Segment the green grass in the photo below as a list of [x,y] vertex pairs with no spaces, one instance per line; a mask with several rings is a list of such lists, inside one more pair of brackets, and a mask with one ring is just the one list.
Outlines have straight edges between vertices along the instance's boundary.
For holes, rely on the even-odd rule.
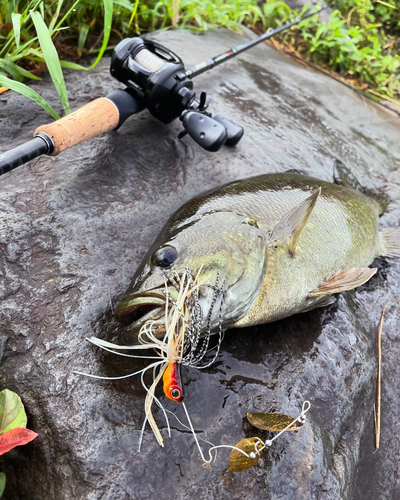
[[303,22],[299,28],[287,33],[282,36],[282,43],[303,58],[339,74],[350,83],[359,88],[396,101],[400,104],[400,51],[400,3],[393,0],[385,0],[385,6],[377,1],[373,2],[369,0],[343,0],[338,3],[338,7],[332,14],[328,23],[317,23],[315,18]]
[[71,112],[65,83],[58,54],[51,38],[51,32],[46,25],[41,14],[37,11],[32,11],[31,15],[38,38],[39,43],[43,54],[43,58],[46,63],[47,68],[54,83],[64,109],[67,114]]
[[[239,23],[254,27],[260,32],[292,20],[298,15],[281,0],[268,0],[263,2],[255,0],[147,0],[9,0],[0,2],[0,85],[6,86],[4,78],[10,78],[21,85],[16,90],[38,102],[38,98],[21,82],[40,78],[41,71],[47,66],[66,114],[70,111],[62,68],[87,70],[95,66],[103,55],[108,45],[115,45],[120,39],[156,29],[168,29],[173,22],[177,28],[183,28],[198,32],[217,26],[223,26],[233,30],[240,30]],[[330,2],[335,8],[327,24],[322,22],[316,16],[304,21],[297,27],[281,35],[276,41],[279,47],[331,72],[335,72],[352,85],[376,96],[400,103],[400,2],[395,0],[336,0]],[[83,66],[77,63],[80,57],[92,53],[98,55],[90,68],[84,59]]]
[[[97,58],[91,67],[87,68],[76,63],[61,60],[53,41],[64,37],[73,41],[74,35],[70,39],[72,29],[66,24],[71,20],[75,20],[78,7],[82,2],[78,0],[74,2],[62,0],[49,1],[41,0],[22,1],[18,0],[11,0],[0,3],[0,83],[3,87],[12,89],[35,101],[55,118],[59,117],[49,104],[35,92],[22,82],[25,78],[40,79],[35,73],[40,73],[44,66],[47,67],[66,115],[71,112],[62,67],[67,68],[85,70],[93,68],[100,60],[106,49],[110,38],[113,9],[113,0],[102,0],[101,4],[104,12],[103,19],[103,42]],[[10,84],[9,77],[16,81]]]
[[40,106],[46,111],[55,119],[59,119],[60,117],[54,109],[48,104],[46,100],[28,86],[23,83],[16,81],[0,75],[0,86],[13,90],[24,95],[35,102]]

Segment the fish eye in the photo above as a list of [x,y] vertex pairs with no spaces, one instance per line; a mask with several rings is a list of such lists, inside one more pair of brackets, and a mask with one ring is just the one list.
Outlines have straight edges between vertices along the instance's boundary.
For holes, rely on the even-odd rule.
[[168,267],[172,265],[175,261],[177,257],[177,251],[174,247],[170,246],[166,246],[156,251],[155,256],[155,264],[161,267]]
[[171,392],[171,397],[175,399],[181,398],[180,397],[181,395],[180,390],[175,388]]

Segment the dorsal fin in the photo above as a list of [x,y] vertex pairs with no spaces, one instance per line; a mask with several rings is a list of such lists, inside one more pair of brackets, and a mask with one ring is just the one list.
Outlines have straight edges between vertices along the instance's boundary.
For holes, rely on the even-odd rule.
[[317,201],[318,197],[321,193],[321,186],[314,193],[288,212],[276,225],[270,238],[275,238],[286,243],[287,243],[289,252],[294,256],[296,247],[302,233],[302,232],[310,217]]

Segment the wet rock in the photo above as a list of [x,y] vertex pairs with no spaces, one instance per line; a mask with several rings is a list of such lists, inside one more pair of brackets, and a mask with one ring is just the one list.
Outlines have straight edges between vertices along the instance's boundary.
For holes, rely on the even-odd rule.
[[[165,127],[145,111],[127,121],[119,131],[91,140],[54,158],[41,158],[0,178],[0,328],[1,386],[19,392],[27,409],[30,428],[39,433],[39,439],[0,458],[0,469],[7,474],[6,499],[83,499],[174,498],[321,499],[400,497],[398,458],[400,451],[397,428],[400,413],[400,382],[398,369],[400,319],[397,300],[387,309],[383,337],[382,433],[380,450],[374,454],[373,412],[377,367],[377,326],[383,303],[399,296],[400,263],[378,261],[379,272],[363,288],[341,295],[333,306],[255,328],[228,332],[216,363],[206,370],[184,369],[187,406],[200,436],[216,444],[233,444],[254,433],[245,422],[246,412],[271,410],[296,416],[304,400],[312,402],[308,423],[298,432],[281,436],[255,468],[237,475],[227,472],[228,453],[221,450],[211,470],[203,469],[192,438],[171,415],[172,437],[162,450],[147,429],[141,453],[136,452],[144,414],[144,391],[137,377],[113,382],[89,379],[72,373],[77,370],[108,376],[125,375],[143,367],[144,362],[101,352],[84,340],[91,334],[114,340],[123,334],[112,318],[112,308],[128,284],[139,261],[170,214],[184,202],[204,190],[237,179],[268,172],[299,170],[330,181],[335,157],[347,164],[363,185],[385,190],[393,201],[381,221],[382,227],[400,223],[399,118],[331,79],[295,63],[264,44],[195,80],[196,91],[207,90],[213,98],[212,109],[245,126],[245,136],[236,148],[208,154],[189,139],[178,140],[180,122]],[[180,54],[188,67],[253,36],[247,30],[243,37],[224,31],[212,31],[198,37],[182,31],[157,33],[152,37]],[[2,95],[0,151],[29,139],[36,126],[50,120],[35,104],[11,92]],[[108,74],[109,61],[104,60],[92,73],[68,73],[67,84],[75,109],[119,86]],[[47,79],[32,86],[61,111],[51,82]],[[160,395],[167,408],[184,420],[183,410]],[[155,412],[165,438],[167,433],[161,412]]]

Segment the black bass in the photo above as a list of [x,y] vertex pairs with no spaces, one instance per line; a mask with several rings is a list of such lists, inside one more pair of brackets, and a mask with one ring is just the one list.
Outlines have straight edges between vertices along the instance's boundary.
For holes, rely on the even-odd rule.
[[[333,294],[352,289],[368,281],[377,270],[369,267],[375,257],[384,256],[400,258],[400,227],[378,230],[378,219],[383,208],[376,196],[371,198],[354,189],[297,174],[268,174],[231,183],[193,199],[173,214],[155,241],[138,269],[128,290],[115,312],[117,319],[128,326],[128,339],[135,339],[143,325],[150,320],[159,320],[165,316],[165,287],[174,297],[174,289],[168,280],[169,273],[181,276],[188,268],[205,283],[199,290],[202,330],[214,332],[220,323],[224,329],[261,324],[330,304],[334,299]],[[209,314],[216,296],[213,285],[223,287],[224,307],[214,307],[213,313]],[[348,185],[348,175],[342,175]]]

